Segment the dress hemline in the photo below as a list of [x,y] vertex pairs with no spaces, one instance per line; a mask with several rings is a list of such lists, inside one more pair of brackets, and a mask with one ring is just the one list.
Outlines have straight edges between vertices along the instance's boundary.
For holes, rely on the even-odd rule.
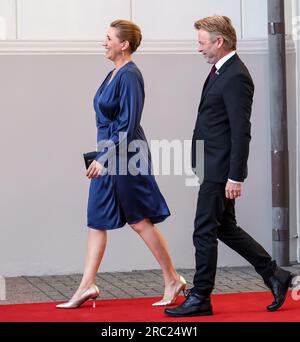
[[122,228],[127,224],[131,225],[133,224],[137,224],[137,223],[142,221],[145,219],[150,219],[150,221],[154,224],[160,223],[166,220],[171,214],[169,213],[164,215],[150,216],[145,216],[129,222],[127,221],[123,224],[112,227],[102,227],[104,226],[99,227],[93,226],[88,224],[87,227],[91,229],[98,230],[102,230],[104,231],[109,230],[113,230]]

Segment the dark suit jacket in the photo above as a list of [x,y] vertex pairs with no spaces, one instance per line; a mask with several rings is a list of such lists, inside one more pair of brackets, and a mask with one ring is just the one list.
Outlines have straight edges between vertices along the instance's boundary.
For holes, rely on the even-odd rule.
[[251,127],[250,118],[253,99],[254,87],[253,82],[248,70],[236,53],[218,71],[219,75],[214,76],[210,81],[208,77],[204,85],[192,142],[192,165],[195,169],[197,156],[196,149],[196,140],[204,140],[204,181],[223,183],[227,182],[228,178],[235,181],[243,181],[247,175],[247,162],[249,151],[249,145],[251,138],[250,131]]

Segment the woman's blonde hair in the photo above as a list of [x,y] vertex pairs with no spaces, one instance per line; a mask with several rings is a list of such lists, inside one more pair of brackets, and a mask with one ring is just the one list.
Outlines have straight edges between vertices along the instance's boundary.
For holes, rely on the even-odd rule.
[[212,16],[206,17],[195,22],[194,27],[198,30],[202,29],[210,33],[212,37],[222,36],[224,40],[224,48],[227,50],[236,50],[237,41],[237,37],[236,32],[233,26],[230,17],[224,16],[214,15],[216,16]]
[[139,46],[141,42],[142,38],[141,30],[140,30],[139,26],[138,26],[132,22],[127,20],[115,20],[109,25],[117,29],[117,37],[122,41],[127,41],[129,42],[130,50],[131,53],[135,52]]

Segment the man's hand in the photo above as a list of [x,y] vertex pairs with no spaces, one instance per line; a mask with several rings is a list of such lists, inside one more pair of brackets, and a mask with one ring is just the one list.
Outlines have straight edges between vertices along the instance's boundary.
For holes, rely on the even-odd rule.
[[102,171],[103,167],[102,165],[95,160],[90,164],[90,165],[86,173],[86,176],[90,179],[94,178],[99,177]]
[[242,187],[242,183],[234,183],[230,181],[228,181],[225,188],[225,195],[227,199],[232,199],[230,200],[236,199],[236,198],[241,196]]

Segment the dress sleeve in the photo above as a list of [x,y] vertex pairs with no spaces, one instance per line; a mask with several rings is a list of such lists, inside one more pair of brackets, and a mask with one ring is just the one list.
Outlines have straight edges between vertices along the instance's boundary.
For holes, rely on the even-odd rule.
[[120,75],[119,86],[119,94],[120,99],[119,106],[119,113],[116,119],[117,124],[115,126],[109,138],[109,141],[101,141],[97,144],[100,151],[97,156],[97,161],[102,165],[113,155],[117,152],[127,148],[128,144],[132,141],[135,136],[136,131],[139,126],[144,103],[144,91],[143,82],[141,78],[136,72],[127,71]]

